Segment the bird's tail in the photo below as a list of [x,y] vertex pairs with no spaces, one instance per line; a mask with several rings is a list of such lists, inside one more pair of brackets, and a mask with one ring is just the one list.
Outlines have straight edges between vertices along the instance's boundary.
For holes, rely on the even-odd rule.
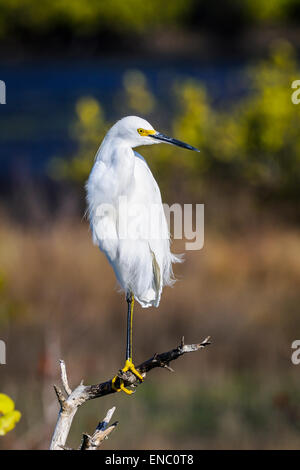
[[159,306],[162,290],[164,286],[172,286],[176,281],[173,271],[172,264],[175,263],[181,263],[184,261],[183,254],[177,254],[175,255],[171,252],[161,268],[159,264],[153,251],[149,246],[152,257],[153,279],[152,286],[141,296],[137,297],[137,300],[144,309],[151,306],[157,307]]

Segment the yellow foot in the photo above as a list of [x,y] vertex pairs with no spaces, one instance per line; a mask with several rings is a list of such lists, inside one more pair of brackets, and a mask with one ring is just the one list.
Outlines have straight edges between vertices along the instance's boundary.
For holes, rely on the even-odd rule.
[[[127,394],[129,395],[133,393],[133,390],[131,390],[125,387],[123,379],[122,379],[117,376],[115,376],[112,380],[112,388],[116,391],[118,392],[122,390],[123,391]],[[122,371],[123,372],[131,371],[142,383],[144,379],[143,377],[136,369],[132,361],[132,359],[127,359],[123,368]],[[117,385],[116,384],[117,378],[120,382],[120,384],[119,388],[115,386]]]

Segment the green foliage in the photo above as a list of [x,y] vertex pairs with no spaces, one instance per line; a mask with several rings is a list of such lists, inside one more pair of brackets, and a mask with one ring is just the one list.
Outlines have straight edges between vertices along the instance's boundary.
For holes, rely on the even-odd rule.
[[[213,0],[209,3],[204,0],[172,0],[163,3],[159,0],[152,0],[144,3],[139,0],[84,0],[44,0],[40,3],[33,0],[0,0],[0,37],[21,34],[25,40],[27,36],[26,32],[36,36],[46,34],[56,29],[63,28],[76,36],[87,36],[109,31],[118,34],[139,33],[149,33],[158,28],[163,29],[173,26],[184,28],[194,23],[195,15],[204,8],[205,13],[204,18],[209,17],[212,22],[217,24],[219,19],[219,3]],[[298,6],[298,0],[245,0],[241,2],[234,0],[226,0],[226,10],[230,19],[238,7],[245,19],[252,24],[275,24],[282,21],[293,22]],[[202,19],[201,14],[198,20],[202,26]]]
[[70,136],[77,142],[78,146],[77,152],[70,161],[60,158],[54,158],[50,165],[50,172],[53,177],[57,179],[63,178],[77,181],[81,181],[86,178],[90,170],[93,159],[100,142],[108,129],[108,125],[105,121],[100,103],[92,97],[83,97],[76,103],[76,121],[71,125],[70,132]]
[[[172,91],[173,99],[178,105],[174,115],[170,117],[171,132],[176,137],[192,144],[201,149],[200,155],[192,152],[184,156],[174,147],[163,145],[152,147],[149,156],[153,170],[159,174],[160,183],[166,188],[170,187],[175,174],[188,174],[190,178],[187,191],[194,192],[193,181],[196,187],[203,176],[221,177],[257,188],[280,197],[288,195],[296,196],[299,192],[300,182],[300,132],[300,106],[294,105],[291,100],[291,82],[297,78],[297,66],[294,52],[290,44],[283,41],[273,46],[269,58],[248,69],[246,78],[249,84],[249,93],[237,102],[232,103],[226,110],[213,108],[205,87],[199,82],[188,80],[174,83]],[[52,165],[52,173],[58,178],[67,178],[81,182],[87,178],[98,146],[109,125],[105,119],[101,105],[93,98],[83,98],[76,104],[76,118],[71,127],[71,135],[77,142],[77,151],[71,159],[55,159]],[[146,78],[139,71],[128,71],[124,78],[124,87],[118,97],[117,107],[121,107],[125,114],[137,114],[150,118],[158,109],[158,105],[146,82]],[[145,149],[146,156],[150,150]]]
[[165,3],[162,8],[160,0],[152,0],[148,2],[141,2],[137,0],[112,0],[108,1],[102,0],[71,0],[44,0],[40,3],[33,0],[0,0],[0,35],[4,36],[15,31],[24,31],[28,30],[36,34],[46,33],[56,27],[63,26],[71,31],[76,35],[88,35],[96,32],[109,30],[116,33],[129,32],[140,33],[159,26],[176,24],[182,22],[186,14],[190,10],[193,0],[175,0]]
[[245,7],[249,17],[255,21],[259,23],[264,22],[273,22],[277,20],[280,20],[289,18],[292,7],[296,4],[297,0],[268,0],[264,1],[258,0],[246,0]]
[[239,151],[244,162],[243,167],[244,174],[248,180],[257,185],[261,185],[277,192],[298,192],[300,174],[299,161],[300,138],[299,134],[300,118],[300,108],[291,102],[291,83],[297,76],[297,69],[296,62],[292,48],[288,43],[281,43],[272,50],[270,59],[249,71],[249,75],[253,86],[253,93],[236,110],[236,119],[241,137],[240,148],[235,149]]

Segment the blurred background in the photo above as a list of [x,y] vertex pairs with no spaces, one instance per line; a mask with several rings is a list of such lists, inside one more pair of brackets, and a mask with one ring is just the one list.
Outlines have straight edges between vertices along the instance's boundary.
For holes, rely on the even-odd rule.
[[[7,365],[0,365],[0,391],[12,397],[23,416],[15,429],[0,439],[0,449],[47,449],[59,410],[52,385],[60,383],[58,360],[65,359],[72,388],[82,379],[89,384],[109,379],[123,364],[125,341],[126,307],[123,297],[117,292],[114,275],[103,255],[92,244],[88,224],[84,218],[85,200],[84,185],[100,142],[112,122],[130,113],[146,118],[158,129],[202,149],[200,154],[185,152],[167,145],[141,149],[162,189],[163,200],[168,203],[205,203],[205,247],[200,251],[187,251],[184,264],[174,268],[178,281],[173,288],[166,288],[159,309],[136,309],[134,331],[135,363],[176,346],[183,334],[187,342],[198,342],[211,334],[214,344],[201,352],[177,360],[174,374],[161,370],[153,371],[131,399],[120,393],[85,404],[77,413],[68,444],[77,448],[82,432],[92,432],[109,407],[116,406],[117,430],[102,447],[108,449],[205,449],[300,448],[300,370],[291,361],[291,343],[300,336],[299,296],[300,266],[299,233],[300,157],[300,107],[291,103],[291,82],[300,78],[300,6],[298,0],[209,0],[177,0],[161,2],[78,0],[66,1],[0,0],[0,79],[6,81],[6,104],[0,107],[0,338],[7,343]],[[172,251],[183,252],[184,242],[174,242]]]

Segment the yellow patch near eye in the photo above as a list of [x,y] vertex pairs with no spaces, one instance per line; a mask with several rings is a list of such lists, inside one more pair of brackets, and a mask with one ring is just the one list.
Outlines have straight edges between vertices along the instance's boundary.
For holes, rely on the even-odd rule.
[[138,135],[145,136],[153,135],[157,132],[154,130],[147,130],[140,128],[138,128],[137,131],[140,134]]

